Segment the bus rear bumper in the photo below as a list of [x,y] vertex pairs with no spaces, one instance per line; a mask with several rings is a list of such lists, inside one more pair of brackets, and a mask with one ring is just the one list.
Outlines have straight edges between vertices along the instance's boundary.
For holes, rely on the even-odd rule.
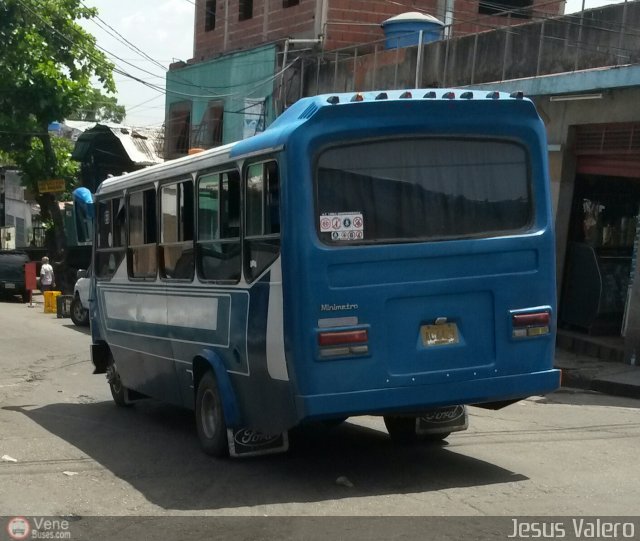
[[301,420],[334,416],[379,415],[407,412],[419,412],[443,406],[462,404],[469,405],[505,401],[514,401],[536,395],[546,394],[559,388],[561,372],[557,368],[541,372],[445,383],[439,384],[396,387],[339,393],[311,395],[296,395],[296,403]]

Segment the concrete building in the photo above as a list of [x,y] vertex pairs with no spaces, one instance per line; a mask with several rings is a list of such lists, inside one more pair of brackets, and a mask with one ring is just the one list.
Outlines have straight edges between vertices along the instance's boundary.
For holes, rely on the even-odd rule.
[[302,94],[299,82],[309,75],[306,71],[319,69],[309,58],[320,59],[333,54],[350,59],[354,55],[348,48],[357,47],[357,56],[384,48],[384,36],[381,23],[391,17],[410,11],[429,14],[443,22],[448,37],[461,36],[484,29],[509,26],[537,17],[561,14],[565,3],[559,0],[500,0],[496,2],[473,0],[412,0],[405,2],[392,2],[377,0],[196,0],[193,59],[170,65],[167,82],[165,155],[169,159],[185,154],[192,148],[207,148],[246,137],[259,131]]
[[20,171],[0,166],[0,243],[3,249],[12,249],[28,247],[33,239],[32,222],[32,216],[40,211],[32,201],[25,200],[25,188],[21,183]]

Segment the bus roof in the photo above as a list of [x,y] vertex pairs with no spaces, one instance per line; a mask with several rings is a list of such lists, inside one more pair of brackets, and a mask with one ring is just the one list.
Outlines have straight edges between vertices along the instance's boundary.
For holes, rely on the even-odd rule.
[[[291,106],[271,124],[265,132],[239,142],[233,146],[229,156],[233,158],[256,152],[262,149],[276,148],[284,144],[288,135],[299,126],[320,115],[322,111],[334,108],[344,108],[345,112],[356,111],[358,106],[365,104],[379,103],[381,106],[409,102],[475,102],[480,106],[480,102],[527,103],[527,109],[531,112],[535,111],[533,103],[520,92],[509,93],[495,91],[446,88],[440,89],[412,89],[324,94],[301,99]],[[523,108],[512,108],[514,112]]]
[[152,182],[156,180],[164,179],[170,176],[184,174],[205,160],[207,163],[207,167],[214,166],[218,163],[222,163],[228,160],[230,149],[237,143],[230,143],[200,152],[196,154],[182,157],[136,171],[107,179],[102,182],[96,192],[96,196],[105,193],[118,191],[135,186],[143,182]]
[[281,148],[289,134],[296,128],[312,119],[320,111],[327,108],[347,108],[354,112],[360,103],[373,103],[428,102],[458,101],[463,102],[527,102],[529,111],[535,110],[531,101],[523,96],[522,92],[509,93],[483,90],[439,89],[413,89],[323,94],[301,99],[292,105],[263,132],[243,140],[210,149],[196,154],[183,157],[118,177],[107,179],[98,187],[97,194],[119,191],[138,185],[143,182],[151,182],[195,170],[206,161],[206,167],[211,167],[232,159],[237,159],[250,154]]

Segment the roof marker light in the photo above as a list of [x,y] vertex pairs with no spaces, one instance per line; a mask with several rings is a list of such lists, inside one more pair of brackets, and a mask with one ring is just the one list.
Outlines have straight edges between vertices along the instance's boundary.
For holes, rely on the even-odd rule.
[[486,96],[487,99],[499,99],[500,95],[501,94],[497,91],[495,91],[488,93]]
[[434,91],[429,91],[422,97],[429,99],[435,99],[436,97],[436,92]]
[[524,92],[522,91],[517,91],[510,94],[511,99],[512,98],[519,99],[523,99],[524,97]]
[[473,97],[473,92],[469,91],[462,93],[460,97],[460,98],[465,99],[472,99]]
[[350,101],[353,102],[360,102],[364,101],[364,96],[360,93],[356,93],[351,99]]
[[453,92],[448,92],[444,94],[443,94],[442,98],[445,99],[455,99],[455,93]]
[[339,97],[335,95],[334,96],[330,96],[327,100],[328,103],[332,105],[338,104],[340,101]]
[[402,99],[411,99],[412,97],[412,93],[408,91],[406,91],[400,95],[399,98]]
[[380,92],[375,98],[375,100],[381,100],[388,99],[388,94],[385,92]]

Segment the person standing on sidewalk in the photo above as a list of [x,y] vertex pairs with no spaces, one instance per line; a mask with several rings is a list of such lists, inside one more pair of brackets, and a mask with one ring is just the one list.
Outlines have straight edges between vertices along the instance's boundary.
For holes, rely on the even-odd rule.
[[45,256],[42,259],[42,264],[40,272],[40,290],[43,292],[52,290],[55,284],[53,268],[49,263],[49,258]]

